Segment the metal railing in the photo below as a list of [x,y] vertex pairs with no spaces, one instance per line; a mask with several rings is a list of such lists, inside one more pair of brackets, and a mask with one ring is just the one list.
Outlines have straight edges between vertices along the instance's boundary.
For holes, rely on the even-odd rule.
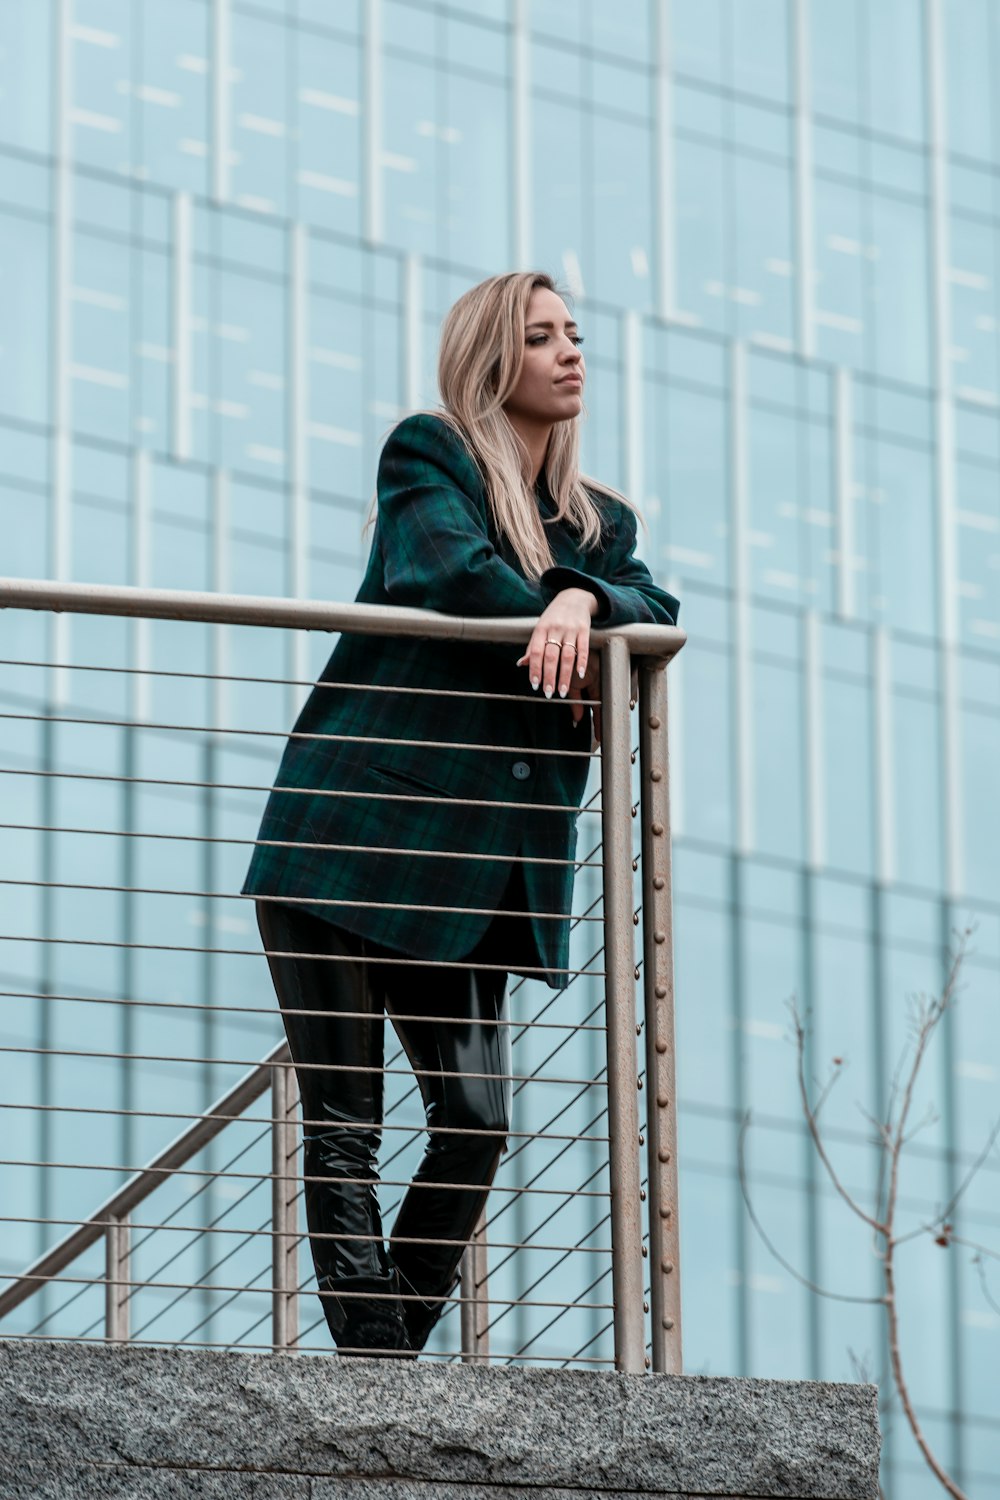
[[[572,918],[577,953],[566,987],[511,1023],[515,1045],[511,1082],[526,1124],[543,1108],[551,1112],[536,1129],[514,1129],[489,1210],[466,1248],[459,1292],[459,1347],[435,1350],[444,1357],[597,1364],[607,1326],[613,1328],[613,1363],[621,1371],[681,1369],[666,663],[686,639],[676,627],[630,626],[591,633],[601,659],[602,745],[589,753],[601,782],[583,808],[601,835],[576,863],[579,889],[600,879],[599,889]],[[215,1343],[291,1351],[309,1348],[302,1323],[301,1206],[296,1079],[282,1042],[200,1110],[143,1110],[131,1085],[120,1108],[63,1103],[45,1095],[56,1062],[124,1067],[126,1079],[148,1067],[201,1067],[208,1081],[243,1061],[218,1050],[218,1034],[200,1055],[142,1051],[134,1018],[158,1009],[219,1024],[230,1013],[276,1018],[276,1007],[152,999],[137,993],[136,956],[158,951],[191,955],[209,984],[218,959],[259,960],[261,950],[60,935],[54,898],[59,891],[198,899],[211,935],[218,928],[210,904],[234,895],[211,869],[200,891],[142,884],[136,850],[151,840],[191,842],[204,851],[254,842],[226,834],[211,799],[233,793],[257,798],[245,814],[256,822],[270,776],[250,784],[219,776],[219,755],[206,752],[202,776],[142,777],[131,756],[119,771],[71,768],[49,742],[41,763],[0,763],[0,781],[28,779],[43,788],[36,816],[3,817],[0,838],[19,833],[120,841],[124,864],[119,880],[66,881],[51,850],[37,878],[5,867],[0,887],[40,892],[39,932],[0,932],[0,974],[5,941],[39,948],[45,973],[35,990],[2,985],[3,1001],[63,1007],[70,1015],[105,1004],[123,1018],[120,1048],[53,1047],[51,1028],[41,1022],[35,1044],[0,1046],[0,1055],[39,1061],[42,1097],[12,1107],[43,1123],[37,1158],[11,1156],[4,1166],[34,1174],[107,1170],[120,1180],[101,1205],[22,1272],[7,1272],[0,1318],[59,1287],[70,1299],[15,1336],[48,1337],[69,1304],[91,1307],[92,1321],[79,1336],[137,1340],[184,1297],[203,1297],[203,1321],[183,1342],[252,1291],[269,1298],[270,1338],[248,1342],[261,1323]],[[217,752],[229,737],[264,737],[268,757],[289,731],[282,718],[269,727],[177,724],[150,715],[149,681],[267,684],[299,694],[311,684],[291,676],[227,673],[218,652],[205,672],[153,667],[148,639],[126,665],[11,655],[3,622],[29,611],[248,627],[523,644],[534,621],[455,618],[412,609],[0,579],[0,684],[0,723],[37,726],[49,737],[62,726],[173,733]],[[209,798],[201,830],[79,827],[59,820],[55,787],[73,781],[95,788],[118,785],[126,796],[154,785]],[[129,1161],[60,1161],[51,1122],[62,1114],[162,1129],[172,1114],[192,1121],[138,1170]],[[399,1164],[382,1189],[406,1186],[406,1155],[424,1127],[403,1117],[417,1092],[400,1053],[386,1063],[385,1132],[400,1143],[383,1167]],[[125,984],[71,995],[60,989],[50,956],[60,944],[122,954]],[[145,685],[131,713],[77,709],[67,684],[75,673],[119,674]],[[260,1187],[270,1191],[267,1216],[253,1226],[226,1225],[227,1208],[206,1224],[177,1224],[177,1213],[206,1193],[226,1191],[242,1207]],[[211,1156],[216,1144],[249,1125],[264,1128],[223,1166]],[[550,1354],[553,1327],[582,1317],[582,1344]],[[567,1003],[596,980],[601,994],[584,1019],[562,1019]],[[137,1216],[166,1185],[188,1194],[170,1214]],[[7,1217],[47,1238],[66,1218],[41,1212]],[[240,1254],[269,1242],[265,1273],[240,1278]],[[168,1235],[189,1235],[187,1243],[152,1269],[141,1262]],[[143,1293],[155,1290],[162,1307],[140,1324],[134,1314]],[[205,1245],[228,1234],[236,1247],[214,1263]],[[244,1172],[236,1163],[270,1146],[266,1168]],[[246,1112],[268,1093],[271,1110],[261,1117]],[[87,1254],[103,1247],[103,1265],[87,1268]],[[590,953],[583,939],[596,930],[602,945]],[[640,1066],[636,1039],[645,1035],[644,1067]],[[527,997],[531,986],[522,979],[512,991]],[[634,898],[635,872],[641,871],[641,899]]]

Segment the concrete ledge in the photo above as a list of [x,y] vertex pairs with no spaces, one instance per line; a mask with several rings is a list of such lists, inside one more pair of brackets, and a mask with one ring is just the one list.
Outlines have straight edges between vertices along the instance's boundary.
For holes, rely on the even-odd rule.
[[474,1367],[418,1362],[14,1341],[0,1343],[1,1500],[129,1500],[156,1496],[158,1500],[432,1500],[508,1500],[539,1492],[553,1500],[640,1499],[695,1500],[876,1500],[879,1446],[874,1386]]

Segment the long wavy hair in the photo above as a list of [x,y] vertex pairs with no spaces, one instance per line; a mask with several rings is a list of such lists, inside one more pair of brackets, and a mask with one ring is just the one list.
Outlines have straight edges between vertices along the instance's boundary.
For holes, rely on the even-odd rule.
[[[531,295],[537,287],[553,291],[568,303],[568,294],[545,272],[529,271],[494,275],[469,289],[453,304],[442,324],[438,361],[438,382],[444,408],[433,412],[455,431],[481,472],[495,529],[511,545],[527,578],[538,578],[554,561],[530,479],[530,454],[503,409],[520,376],[524,355],[526,316]],[[634,508],[619,491],[579,473],[579,417],[554,423],[545,458],[545,475],[556,512],[550,522],[565,521],[587,549],[598,545],[604,529],[603,512],[593,491]]]

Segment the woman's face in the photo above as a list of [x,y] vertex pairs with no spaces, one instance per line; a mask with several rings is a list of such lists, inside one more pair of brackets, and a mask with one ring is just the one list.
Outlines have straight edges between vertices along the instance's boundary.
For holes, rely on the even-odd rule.
[[517,383],[504,405],[509,415],[549,424],[574,418],[581,412],[585,367],[576,324],[561,298],[547,288],[534,288],[526,315],[524,359]]

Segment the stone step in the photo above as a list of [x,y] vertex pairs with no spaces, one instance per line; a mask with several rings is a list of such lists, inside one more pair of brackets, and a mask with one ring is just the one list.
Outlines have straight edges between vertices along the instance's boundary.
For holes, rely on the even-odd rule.
[[864,1385],[470,1366],[420,1361],[264,1354],[12,1339],[0,1342],[0,1492],[1,1500],[232,1500],[508,1500],[532,1495],[537,1500],[639,1500],[750,1500],[877,1500],[879,1440],[875,1387]]

